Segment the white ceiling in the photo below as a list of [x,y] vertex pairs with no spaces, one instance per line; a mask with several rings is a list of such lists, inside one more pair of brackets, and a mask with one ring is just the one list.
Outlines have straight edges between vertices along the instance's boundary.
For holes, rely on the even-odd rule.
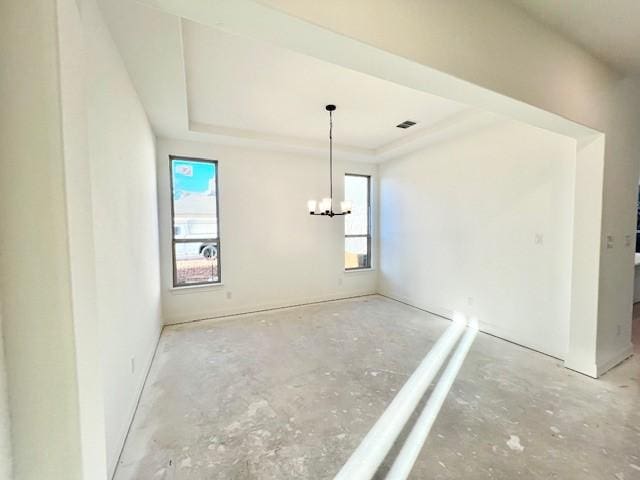
[[[438,97],[413,90],[306,56],[249,39],[237,37],[188,21],[183,21],[183,33],[189,112],[191,122],[284,136],[298,139],[327,140],[328,115],[324,108],[329,102],[339,106],[334,115],[334,137],[337,143],[372,150],[376,150],[417,130],[428,127],[466,109],[463,105]],[[406,120],[415,121],[419,124],[405,131],[395,126]]]
[[[159,135],[245,145],[263,146],[326,153],[328,130],[328,115],[324,108],[328,102],[339,106],[334,115],[334,137],[337,153],[347,154],[351,159],[377,162],[424,145],[430,136],[442,136],[442,130],[485,121],[477,111],[459,103],[402,86],[310,57],[243,37],[239,37],[146,7],[132,0],[100,0],[100,7],[155,130]],[[395,126],[405,120],[419,123],[406,131]]]
[[521,7],[538,20],[550,26],[563,35],[578,44],[618,70],[631,73],[640,73],[640,0],[509,0]]

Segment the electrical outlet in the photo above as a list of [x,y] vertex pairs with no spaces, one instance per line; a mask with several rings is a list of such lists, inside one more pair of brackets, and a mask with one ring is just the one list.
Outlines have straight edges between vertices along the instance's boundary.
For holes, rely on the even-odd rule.
[[544,235],[541,233],[536,233],[534,237],[534,243],[537,245],[543,245],[544,241]]
[[474,303],[474,298],[472,297],[468,297],[467,300],[468,306],[472,306]]
[[614,239],[613,235],[607,235],[606,238],[606,248],[608,249],[612,249],[614,246]]
[[338,286],[342,286],[343,282],[343,280],[340,276],[340,278],[338,278]]
[[621,326],[619,323],[617,326],[617,336],[620,336],[621,334]]
[[232,299],[232,293],[231,291],[227,291],[226,294],[226,298],[228,299]]
[[131,357],[130,360],[130,365],[131,373],[134,374],[135,372],[135,357]]
[[630,247],[632,243],[632,235],[628,234],[626,235],[625,236],[625,246]]

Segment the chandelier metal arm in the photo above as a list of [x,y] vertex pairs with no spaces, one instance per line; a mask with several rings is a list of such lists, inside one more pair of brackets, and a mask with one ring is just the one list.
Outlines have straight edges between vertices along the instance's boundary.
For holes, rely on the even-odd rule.
[[311,216],[312,215],[319,215],[332,217],[335,216],[340,216],[347,215],[352,213],[350,209],[346,211],[337,213],[332,211],[318,212],[320,213],[313,212],[309,212]]

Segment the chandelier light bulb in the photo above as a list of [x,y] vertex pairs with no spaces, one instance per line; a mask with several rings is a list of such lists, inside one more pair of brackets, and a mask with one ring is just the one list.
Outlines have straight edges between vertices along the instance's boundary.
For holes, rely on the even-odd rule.
[[315,200],[309,200],[307,203],[307,205],[309,213],[312,213],[316,211],[317,205],[317,201]]

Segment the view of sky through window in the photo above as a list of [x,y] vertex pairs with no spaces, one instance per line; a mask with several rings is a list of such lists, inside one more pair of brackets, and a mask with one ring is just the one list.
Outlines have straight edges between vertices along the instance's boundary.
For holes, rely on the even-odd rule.
[[173,158],[171,164],[172,176],[173,228],[175,271],[174,285],[179,286],[220,282],[219,264],[219,251],[217,201],[217,163],[210,161]]

